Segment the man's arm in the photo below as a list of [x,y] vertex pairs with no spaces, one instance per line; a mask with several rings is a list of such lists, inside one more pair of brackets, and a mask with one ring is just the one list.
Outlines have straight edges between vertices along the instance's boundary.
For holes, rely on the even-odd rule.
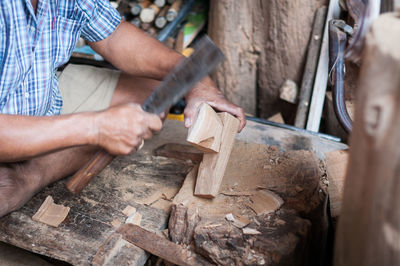
[[161,129],[161,121],[157,116],[144,112],[138,104],[126,104],[110,108],[106,111],[85,113],[48,117],[39,117],[12,115],[0,115],[0,162],[8,162],[24,160],[45,153],[69,147],[84,145],[97,145],[101,146],[114,154],[128,154],[141,144],[141,140],[150,138],[153,131],[157,131]]
[[[102,41],[90,43],[92,48],[119,69],[130,74],[160,80],[162,80],[179,61],[183,56],[165,46],[155,39],[149,36],[139,29],[127,22],[122,21],[113,33],[108,37]],[[240,121],[240,131],[245,125],[246,121],[243,110],[239,107],[229,102],[217,88],[212,80],[207,76],[186,96],[187,106],[185,110],[185,127],[190,126],[197,112],[197,109],[202,102],[206,102],[219,111],[226,111],[236,116]]]

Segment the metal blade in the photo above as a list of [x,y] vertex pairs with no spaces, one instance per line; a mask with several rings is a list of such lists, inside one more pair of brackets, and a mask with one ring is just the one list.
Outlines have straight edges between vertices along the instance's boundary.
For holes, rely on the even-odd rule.
[[166,77],[150,96],[142,106],[144,111],[156,114],[160,114],[177,102],[188,92],[194,87],[194,85],[202,79],[214,69],[224,58],[222,51],[213,43],[209,37],[205,35],[198,42],[194,47],[195,51],[191,56],[180,61]]

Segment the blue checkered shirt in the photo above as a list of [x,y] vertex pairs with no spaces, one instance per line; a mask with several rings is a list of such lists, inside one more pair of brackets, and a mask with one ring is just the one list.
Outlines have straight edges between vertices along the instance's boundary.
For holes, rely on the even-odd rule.
[[36,115],[34,116],[56,115],[60,113],[62,106],[62,100],[58,85],[58,80],[56,74],[57,68],[68,61],[80,35],[89,42],[99,41],[109,36],[115,29],[120,22],[121,18],[117,11],[113,8],[107,0],[38,0],[36,15],[29,0],[0,0],[0,113],[5,114]]

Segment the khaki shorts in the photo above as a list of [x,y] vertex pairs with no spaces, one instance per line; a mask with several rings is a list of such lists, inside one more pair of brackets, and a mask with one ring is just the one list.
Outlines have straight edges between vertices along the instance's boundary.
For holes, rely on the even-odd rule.
[[109,106],[121,72],[114,70],[84,65],[77,65],[69,64],[59,75],[59,87],[63,101],[62,114],[66,114],[90,111],[97,111],[107,109]]

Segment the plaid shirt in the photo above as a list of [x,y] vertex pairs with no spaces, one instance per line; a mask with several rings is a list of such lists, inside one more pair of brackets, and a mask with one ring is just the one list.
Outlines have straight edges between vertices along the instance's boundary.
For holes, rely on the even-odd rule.
[[121,18],[118,12],[109,4],[108,0],[38,0],[36,15],[29,0],[0,0],[0,113],[7,114],[33,115],[39,116],[60,114],[62,106],[62,99],[58,87],[58,80],[56,74],[57,68],[68,61],[80,35],[89,42],[95,42],[104,39],[112,33],[120,22]]

